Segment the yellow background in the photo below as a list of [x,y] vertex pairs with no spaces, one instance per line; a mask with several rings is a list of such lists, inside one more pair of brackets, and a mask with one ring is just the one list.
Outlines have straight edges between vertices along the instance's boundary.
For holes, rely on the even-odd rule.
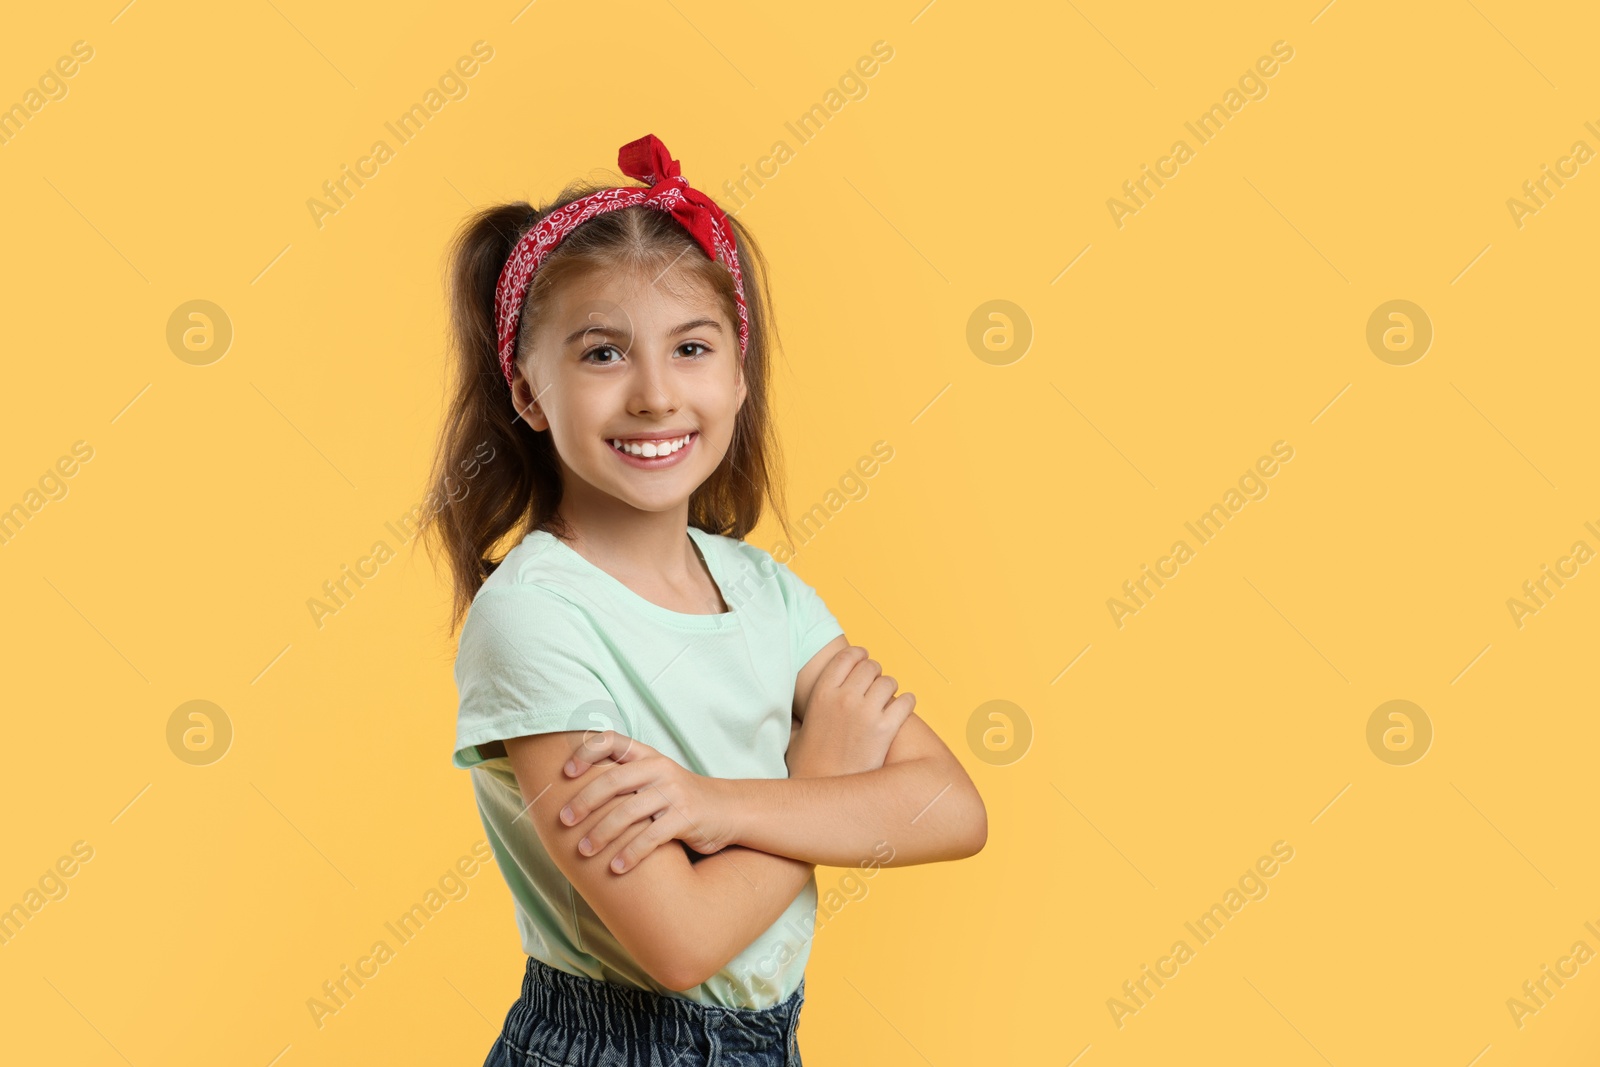
[[[522,977],[510,896],[490,866],[320,1030],[305,1005],[482,838],[467,775],[449,765],[456,707],[443,578],[409,545],[319,630],[305,603],[418,502],[442,400],[443,247],[470,204],[551,195],[571,177],[613,175],[618,145],[653,131],[713,196],[785,139],[794,155],[740,211],[769,254],[786,359],[776,376],[791,514],[830,513],[793,564],[965,762],[989,805],[989,845],[974,860],[880,872],[815,938],[800,1040],[810,1064],[1580,1064],[1600,1051],[1600,962],[1591,961],[1520,1028],[1505,1003],[1600,925],[1594,662],[1600,565],[1589,563],[1519,629],[1505,603],[1600,523],[1594,452],[1594,253],[1600,185],[1593,161],[1519,228],[1506,202],[1600,125],[1594,14],[1573,3],[1076,5],[579,3],[333,6],[288,0],[230,5],[110,3],[13,11],[0,44],[0,103],[18,100],[79,39],[95,54],[0,151],[7,357],[0,505],[9,508],[81,439],[95,454],[0,551],[6,633],[3,906],[19,900],[79,840],[94,855],[0,952],[0,1060],[92,1064],[481,1063]],[[1106,605],[1280,439],[1295,458],[1120,629]],[[1120,1028],[1106,1006],[1280,839],[1296,850],[1249,905]],[[316,226],[306,205],[480,39],[494,56],[335,216]],[[179,360],[165,339],[173,310],[196,298],[220,305],[235,331],[226,356],[204,367]],[[1367,747],[1367,719],[1394,698],[1420,705],[1435,734],[1421,761],[1391,766]],[[1423,359],[1396,367],[1366,345],[1373,310],[1399,298],[1424,308],[1436,334]],[[173,710],[197,698],[220,706],[235,731],[223,760],[191,767],[167,747]],[[1185,130],[1281,39],[1295,52],[1208,145]],[[991,299],[1023,309],[1033,343],[992,363],[967,345],[969,318]],[[786,130],[882,39],[895,53],[807,144]],[[968,745],[969,720],[990,700],[1012,701],[1033,737],[1021,759]],[[1120,228],[1106,203],[1182,137],[1196,155]],[[850,500],[829,495],[879,440],[895,454]]]

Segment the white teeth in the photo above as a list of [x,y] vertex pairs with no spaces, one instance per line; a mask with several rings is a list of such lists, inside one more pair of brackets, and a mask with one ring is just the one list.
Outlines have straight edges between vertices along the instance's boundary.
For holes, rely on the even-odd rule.
[[612,439],[610,443],[615,448],[633,455],[649,458],[667,455],[677,451],[686,445],[692,436],[691,434],[680,438],[657,441],[636,442],[638,441],[623,442],[619,439]]

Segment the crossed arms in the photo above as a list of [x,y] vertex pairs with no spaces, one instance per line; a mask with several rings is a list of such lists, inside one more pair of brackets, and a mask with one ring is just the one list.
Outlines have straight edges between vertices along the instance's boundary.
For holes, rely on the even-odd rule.
[[[612,781],[630,766],[604,758],[571,777],[562,768],[581,743],[581,734],[558,732],[507,739],[504,745],[536,831],[548,854],[622,945],[654,979],[670,989],[685,990],[704,982],[772,925],[809,881],[816,865],[853,866],[871,857],[881,841],[893,845],[892,867],[963,858],[981,850],[988,832],[983,801],[960,763],[928,725],[913,713],[905,715],[877,769],[829,775],[827,761],[813,761],[784,779],[708,779],[682,772],[697,788],[694,813],[707,838],[692,842],[697,851],[710,852],[691,862],[689,847],[638,847],[652,820],[632,817],[650,790],[612,794]],[[849,646],[842,635],[816,654],[797,676],[794,710],[802,733],[819,681]],[[603,840],[599,850],[585,856],[578,843],[608,823],[625,823],[628,830]],[[572,826],[560,817],[566,807],[576,808]],[[620,856],[628,866],[619,875],[610,866]],[[595,807],[584,798],[607,797]]]

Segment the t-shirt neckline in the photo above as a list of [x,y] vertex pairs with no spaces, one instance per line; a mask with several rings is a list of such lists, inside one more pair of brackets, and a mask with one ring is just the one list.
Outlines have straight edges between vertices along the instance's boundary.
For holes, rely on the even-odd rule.
[[705,562],[722,600],[730,606],[728,611],[711,614],[678,612],[655,603],[642,596],[605,570],[589,560],[560,538],[545,530],[535,530],[529,537],[541,536],[554,543],[558,552],[599,583],[601,587],[610,590],[613,599],[632,609],[682,628],[712,630],[724,629],[741,625],[743,616],[726,597],[727,586],[717,553],[709,535],[693,526],[686,526],[687,534]]

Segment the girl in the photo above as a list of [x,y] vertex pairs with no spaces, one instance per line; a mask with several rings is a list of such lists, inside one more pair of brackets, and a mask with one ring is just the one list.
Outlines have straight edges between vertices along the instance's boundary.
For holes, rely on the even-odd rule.
[[[429,516],[425,531],[448,559],[454,583],[452,630],[465,614],[454,671],[460,699],[453,765],[470,769],[481,820],[513,899],[526,965],[521,990],[485,1063],[673,1067],[800,1064],[796,1033],[817,899],[814,866],[900,866],[972,856],[986,841],[986,809],[964,769],[863,649],[850,645],[818,594],[769,554],[743,541],[769,501],[782,519],[768,385],[774,348],[764,261],[748,231],[687,183],[660,140],[648,135],[621,148],[618,165],[644,187],[569,186],[553,205],[501,204],[470,217],[451,250],[452,329],[459,371],[431,478],[452,503]],[[510,537],[515,543],[495,562],[491,551]]]

